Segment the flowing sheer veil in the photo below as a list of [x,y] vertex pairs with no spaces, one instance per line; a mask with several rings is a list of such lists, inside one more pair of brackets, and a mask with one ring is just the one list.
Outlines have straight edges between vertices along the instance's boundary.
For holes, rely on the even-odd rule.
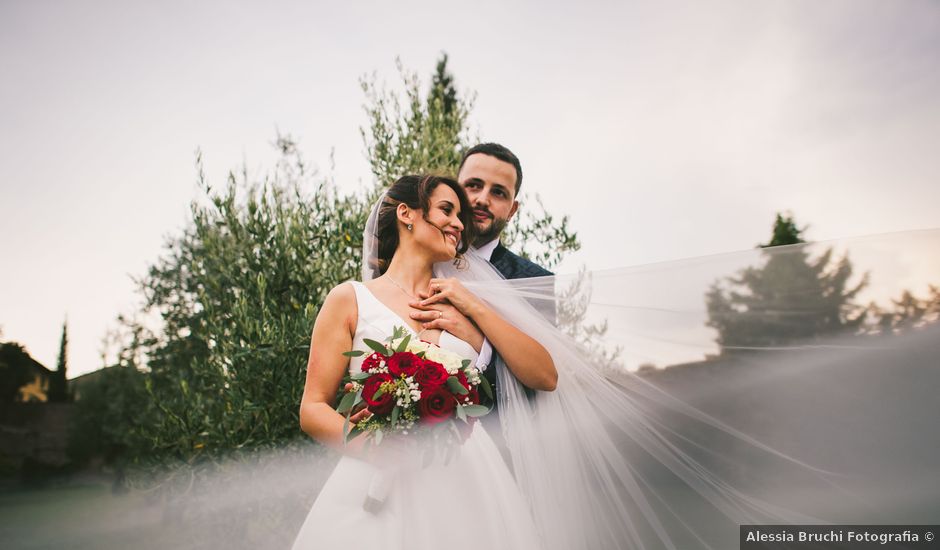
[[[934,422],[940,412],[938,358],[940,229],[739,252],[647,266],[508,281],[471,249],[460,262],[435,265],[435,276],[457,278],[507,320],[540,342],[552,356],[559,375],[557,390],[529,396],[502,361],[497,359],[499,413],[514,472],[548,548],[736,548],[741,524],[822,523],[929,523],[940,510],[940,472]],[[364,234],[363,281],[376,277],[376,212],[382,197],[372,211]]]

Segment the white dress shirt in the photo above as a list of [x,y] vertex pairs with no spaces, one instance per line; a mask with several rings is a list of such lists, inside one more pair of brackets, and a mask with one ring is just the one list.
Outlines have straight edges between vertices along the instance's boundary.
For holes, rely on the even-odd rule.
[[484,257],[487,261],[491,261],[492,254],[499,243],[499,239],[497,238],[479,247],[474,247],[477,252]]

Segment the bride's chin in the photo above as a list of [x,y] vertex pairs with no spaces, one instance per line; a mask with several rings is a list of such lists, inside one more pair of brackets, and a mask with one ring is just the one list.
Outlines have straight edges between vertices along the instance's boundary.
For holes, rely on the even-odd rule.
[[449,261],[453,260],[456,256],[456,247],[447,247],[439,256],[437,261]]

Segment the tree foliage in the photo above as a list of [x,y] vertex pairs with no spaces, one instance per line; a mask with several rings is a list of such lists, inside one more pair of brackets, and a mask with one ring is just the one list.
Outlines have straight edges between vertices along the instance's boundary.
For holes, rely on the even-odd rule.
[[745,268],[738,273],[714,284],[706,296],[709,325],[718,331],[718,341],[723,351],[761,347],[772,347],[816,340],[825,336],[857,329],[865,319],[865,308],[854,302],[855,297],[868,283],[868,274],[863,274],[859,281],[852,283],[853,267],[847,255],[834,260],[832,249],[825,250],[818,258],[812,258],[805,247],[771,251],[769,247],[801,240],[792,218],[783,219],[778,214],[771,243],[763,246],[766,260],[762,266]]
[[366,148],[367,158],[379,189],[384,189],[402,175],[432,172],[442,174],[455,175],[464,150],[470,147],[474,140],[468,128],[468,119],[476,97],[470,92],[465,98],[458,93],[453,76],[447,68],[447,55],[443,55],[437,64],[430,88],[427,93],[422,93],[422,83],[417,73],[405,68],[399,58],[395,61],[403,86],[403,97],[377,83],[375,75],[361,78],[360,83],[366,99],[364,107],[368,121],[368,128],[359,128]]
[[11,403],[19,400],[21,387],[33,381],[36,375],[33,369],[34,361],[26,350],[23,345],[15,342],[1,342],[0,347],[0,403]]
[[940,285],[928,285],[927,294],[924,298],[920,298],[909,290],[904,290],[898,298],[892,299],[890,305],[883,307],[873,302],[869,304],[865,324],[868,333],[894,334],[914,329],[919,329],[931,324],[940,322]]
[[48,402],[66,402],[70,400],[67,376],[67,347],[68,343],[67,328],[67,323],[63,321],[62,333],[60,341],[60,348],[57,360],[57,369],[53,373],[50,379],[48,397]]
[[579,250],[581,245],[576,233],[570,228],[568,215],[563,215],[559,219],[545,208],[538,194],[534,196],[534,206],[524,193],[520,201],[520,207],[515,218],[507,227],[502,236],[502,243],[518,254],[550,270],[555,268],[567,254]]
[[[231,455],[284,446],[309,439],[300,431],[298,415],[313,322],[328,291],[342,281],[359,278],[363,227],[367,214],[380,190],[402,174],[435,171],[455,173],[463,149],[470,144],[467,123],[473,96],[458,93],[444,55],[438,63],[426,94],[416,74],[398,66],[404,85],[403,95],[387,91],[372,80],[362,79],[368,127],[361,129],[375,183],[357,193],[345,193],[310,170],[291,137],[278,136],[279,161],[260,182],[250,179],[246,170],[230,173],[225,186],[216,191],[204,175],[201,155],[197,155],[198,180],[204,195],[192,203],[189,227],[166,241],[165,252],[136,283],[145,301],[139,316],[124,318],[118,365],[143,372],[142,397],[131,390],[132,397],[146,402],[132,412],[116,407],[85,407],[91,417],[99,413],[101,422],[121,413],[135,423],[133,441],[98,438],[127,453],[135,464],[211,464]],[[533,231],[571,244],[578,242],[562,222],[558,228],[548,216]],[[152,329],[143,319],[159,319]],[[566,248],[553,246],[558,259]]]
[[99,458],[105,467],[120,471],[131,463],[136,453],[131,451],[150,448],[140,429],[141,422],[152,416],[153,406],[145,390],[145,373],[135,368],[127,368],[115,365],[78,378],[74,388],[76,394],[75,411],[70,428],[68,447],[70,458],[77,464],[82,465],[95,458]]
[[758,245],[762,248],[768,248],[778,246],[796,244],[807,242],[801,237],[807,228],[798,228],[796,223],[792,214],[784,215],[777,213],[772,232],[772,237],[769,243]]
[[[475,101],[475,93],[458,93],[453,74],[449,71],[447,55],[443,53],[437,64],[427,93],[422,93],[422,83],[417,74],[404,68],[400,60],[395,60],[402,81],[403,97],[378,84],[374,75],[360,81],[366,99],[365,110],[369,123],[368,128],[360,128],[370,165],[379,186],[369,198],[376,198],[378,193],[402,175],[430,172],[456,176],[464,151],[481,140],[470,132],[468,121]],[[549,269],[555,268],[567,254],[581,248],[575,231],[570,228],[568,215],[557,217],[545,208],[538,194],[530,196],[524,192],[520,198],[520,210],[503,235],[501,240],[519,254]]]
[[157,411],[155,422],[143,424],[142,432],[161,455],[189,461],[204,454],[208,458],[233,451],[276,446],[300,437],[298,414],[312,323],[327,293],[335,284],[358,276],[364,206],[360,196],[343,194],[308,173],[292,139],[280,136],[276,142],[282,156],[275,169],[261,182],[249,182],[246,173],[230,174],[226,187],[217,194],[205,180],[201,179],[209,204],[193,203],[191,227],[167,244],[168,255],[151,267],[147,276],[137,281],[146,298],[146,309],[160,314],[163,326],[159,336],[148,342],[147,390]]

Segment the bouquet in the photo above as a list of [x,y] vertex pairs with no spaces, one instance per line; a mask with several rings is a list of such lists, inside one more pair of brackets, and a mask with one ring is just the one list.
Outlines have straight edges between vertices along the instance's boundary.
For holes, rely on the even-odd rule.
[[[491,407],[481,404],[481,390],[489,403],[493,401],[493,388],[470,361],[433,343],[415,338],[403,327],[395,326],[391,337],[384,342],[364,339],[371,352],[356,349],[343,354],[349,357],[360,357],[367,354],[362,363],[360,371],[345,376],[343,387],[352,384],[340,399],[337,410],[346,417],[343,430],[346,442],[354,434],[367,433],[366,445],[379,445],[385,436],[392,434],[428,434],[425,464],[432,459],[436,449],[446,449],[445,461],[449,461],[459,446],[470,434],[477,419],[491,411]],[[356,424],[353,430],[349,430],[349,419],[354,409],[364,401],[373,416]]]

